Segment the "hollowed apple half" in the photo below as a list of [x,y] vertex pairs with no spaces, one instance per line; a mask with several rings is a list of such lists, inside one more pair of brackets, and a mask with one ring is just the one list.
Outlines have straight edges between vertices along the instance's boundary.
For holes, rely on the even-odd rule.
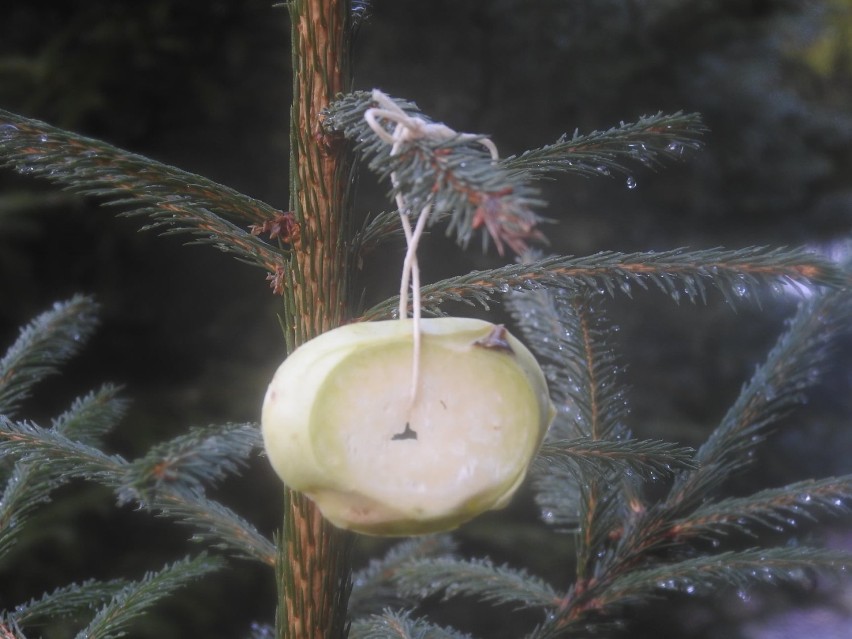
[[274,470],[290,488],[306,493],[334,525],[368,534],[409,535],[452,529],[483,511],[504,506],[520,485],[554,415],[544,376],[532,353],[501,326],[470,318],[421,319],[422,346],[416,400],[411,402],[413,331],[411,319],[349,324],[326,333],[299,347],[276,371],[263,404],[262,423],[265,448]]

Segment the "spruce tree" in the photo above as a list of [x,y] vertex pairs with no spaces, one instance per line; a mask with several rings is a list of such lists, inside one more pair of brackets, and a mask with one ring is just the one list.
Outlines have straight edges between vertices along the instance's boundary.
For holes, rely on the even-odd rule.
[[[743,247],[563,255],[546,253],[549,220],[544,217],[540,182],[563,175],[632,177],[638,167],[662,168],[699,150],[708,131],[697,113],[657,113],[601,131],[567,134],[551,143],[503,158],[486,134],[461,132],[431,119],[414,104],[378,91],[353,91],[350,74],[352,38],[367,10],[366,4],[341,0],[294,0],[289,3],[294,91],[290,128],[290,202],[280,209],[194,174],[30,118],[0,110],[0,164],[146,219],[145,228],[184,234],[257,267],[282,301],[280,325],[289,352],[343,324],[445,314],[460,308],[479,314],[502,302],[516,334],[522,337],[542,365],[557,412],[527,481],[557,548],[569,542],[572,558],[562,557],[566,583],[551,584],[524,568],[464,554],[448,532],[403,540],[354,573],[350,551],[356,535],[329,524],[311,498],[284,487],[281,527],[273,538],[208,493],[218,483],[243,469],[263,446],[257,424],[241,423],[189,429],[132,460],[109,451],[105,438],[127,409],[119,389],[107,384],[84,395],[47,425],[20,413],[45,376],[56,374],[96,330],[98,303],[82,294],[57,304],[28,323],[0,361],[0,558],[14,553],[34,514],[61,486],[77,478],[110,488],[118,501],[187,526],[203,551],[125,579],[58,584],[40,598],[6,605],[0,616],[0,638],[33,637],[45,620],[65,619],[81,638],[127,635],[135,618],[179,587],[245,560],[265,565],[278,588],[277,608],[250,630],[253,637],[464,637],[464,632],[429,617],[427,612],[456,597],[518,611],[529,627],[517,634],[533,639],[614,633],[636,607],[673,593],[712,595],[720,588],[799,582],[810,571],[841,571],[852,562],[848,554],[800,545],[763,544],[761,530],[794,533],[798,521],[847,514],[852,476],[816,478],[740,496],[725,496],[725,480],[748,467],[779,420],[798,408],[826,371],[832,346],[852,320],[849,268],[800,248]],[[621,358],[607,315],[608,301],[644,288],[677,302],[739,305],[792,288],[800,290],[799,309],[707,441],[697,449],[632,435]],[[425,229],[444,229],[461,250],[491,250],[504,258],[505,265],[420,284],[415,244]],[[361,301],[359,266],[389,246],[409,245],[400,295],[366,307]],[[389,192],[389,211],[360,214],[353,195],[353,162],[368,167]]]

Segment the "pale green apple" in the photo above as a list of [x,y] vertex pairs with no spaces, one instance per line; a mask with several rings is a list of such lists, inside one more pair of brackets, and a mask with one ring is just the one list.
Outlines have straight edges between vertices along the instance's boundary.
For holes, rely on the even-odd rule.
[[261,418],[265,448],[273,468],[288,486],[309,496],[334,525],[372,535],[409,535],[451,529],[486,510],[504,506],[522,482],[554,414],[543,372],[528,349],[499,325],[472,318],[421,319],[422,346],[416,401],[411,403],[413,331],[411,319],[351,324],[329,331],[299,347],[277,370],[266,394]]

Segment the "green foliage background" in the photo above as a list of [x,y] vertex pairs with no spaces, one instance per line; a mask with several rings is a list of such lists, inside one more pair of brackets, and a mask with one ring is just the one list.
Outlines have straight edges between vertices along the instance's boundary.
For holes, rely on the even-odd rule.
[[[706,150],[665,171],[636,170],[637,189],[628,189],[623,178],[575,179],[544,188],[554,252],[584,254],[596,251],[833,242],[848,236],[852,203],[852,91],[848,50],[835,43],[837,24],[849,24],[849,3],[772,0],[571,0],[438,0],[427,2],[377,1],[356,42],[356,86],[414,99],[425,112],[459,130],[490,133],[504,155],[555,139],[563,131],[600,129],[661,110],[700,111],[711,129]],[[212,251],[182,247],[180,238],[156,239],[136,232],[136,221],[118,220],[94,204],[6,172],[0,180],[0,342],[10,344],[19,326],[51,303],[80,291],[94,294],[103,306],[101,330],[66,375],[43,387],[26,414],[40,420],[59,412],[73,397],[106,380],[124,384],[133,403],[123,427],[113,436],[115,449],[130,456],[188,426],[256,419],[265,385],[285,350],[274,316],[279,306],[260,274]],[[287,200],[288,34],[285,11],[260,0],[55,2],[14,2],[0,23],[0,106],[96,137],[198,173],[282,207]],[[638,434],[698,444],[769,347],[793,304],[778,298],[742,303],[736,313],[716,298],[708,308],[677,307],[653,294],[639,294],[633,302],[612,305],[633,388],[631,425]],[[0,607],[73,579],[138,574],[182,548],[184,534],[124,509],[116,519],[112,497],[94,487],[73,485],[50,507],[20,566],[1,567],[22,578],[0,585]],[[808,428],[792,424],[762,455],[764,463],[754,471],[763,487],[806,476],[850,472],[841,452],[852,449],[852,439],[838,417],[849,414],[849,371],[839,368],[810,407]],[[195,603],[151,620],[147,636],[168,636],[158,624],[185,614],[210,637],[240,636],[251,619],[267,620],[275,597],[267,574],[249,566],[193,589]],[[462,542],[549,578],[553,548],[538,543],[541,530],[529,524],[532,505],[520,501],[509,516],[489,515],[463,531]],[[223,487],[227,498],[266,532],[276,526],[280,505],[277,482],[261,461],[243,480]],[[433,232],[421,256],[426,281],[498,264],[495,255],[463,254],[448,240]],[[390,295],[401,254],[387,250],[364,267],[376,279],[367,301]],[[386,208],[384,192],[364,176],[359,210]],[[231,610],[205,610],[225,597]]]

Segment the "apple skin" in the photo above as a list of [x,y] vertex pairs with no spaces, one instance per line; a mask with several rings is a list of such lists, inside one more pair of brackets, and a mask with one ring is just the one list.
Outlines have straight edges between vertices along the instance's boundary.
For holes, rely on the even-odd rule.
[[503,327],[473,318],[430,318],[421,320],[422,347],[416,401],[411,402],[413,327],[411,319],[349,324],[325,333],[297,348],[279,367],[267,391],[262,410],[262,432],[266,451],[273,468],[287,486],[314,499],[324,516],[339,527],[374,535],[413,535],[452,529],[487,510],[504,507],[521,483],[555,414],[542,370],[529,350]]

